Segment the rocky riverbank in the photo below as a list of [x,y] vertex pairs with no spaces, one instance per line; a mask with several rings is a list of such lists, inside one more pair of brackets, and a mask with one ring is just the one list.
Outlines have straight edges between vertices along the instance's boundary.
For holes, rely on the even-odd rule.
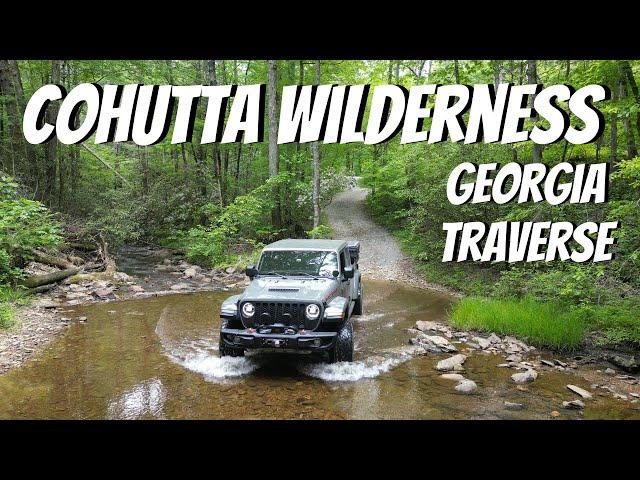
[[[45,347],[52,339],[62,334],[67,326],[74,322],[84,322],[87,318],[70,316],[67,307],[79,305],[120,301],[135,298],[212,290],[225,290],[241,287],[247,283],[245,275],[234,268],[223,269],[205,269],[188,263],[179,255],[169,250],[143,247],[130,247],[122,259],[130,255],[148,259],[139,263],[146,266],[133,275],[120,271],[107,275],[101,272],[70,277],[45,292],[34,295],[29,305],[21,307],[16,312],[16,324],[8,330],[0,331],[0,375],[18,366]],[[29,276],[54,272],[54,267],[32,262],[24,269]]]
[[[465,377],[464,363],[470,355],[499,355],[504,357],[504,362],[497,364],[495,368],[508,368],[515,372],[510,376],[517,389],[526,392],[529,384],[536,381],[539,376],[551,371],[572,373],[584,380],[586,388],[567,383],[566,388],[567,399],[558,404],[558,408],[581,411],[587,402],[597,396],[609,396],[621,401],[637,404],[640,398],[640,377],[629,374],[620,368],[606,367],[596,363],[594,359],[580,355],[575,355],[568,358],[539,350],[511,336],[500,337],[493,332],[489,335],[457,330],[447,324],[431,321],[418,321],[413,328],[408,330],[414,337],[409,340],[412,347],[405,352],[415,355],[440,354],[454,354],[437,362],[435,368],[442,373],[441,378],[455,382],[455,391],[467,395],[476,394],[479,388],[474,379]],[[514,410],[526,408],[522,403],[505,402],[505,408]],[[551,410],[550,417],[560,416],[557,410]]]

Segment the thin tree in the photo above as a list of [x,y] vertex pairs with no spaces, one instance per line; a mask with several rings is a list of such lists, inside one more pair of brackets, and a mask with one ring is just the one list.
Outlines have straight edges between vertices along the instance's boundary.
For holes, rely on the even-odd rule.
[[[318,141],[312,143],[313,171],[313,228],[317,228],[320,224],[320,146]],[[315,85],[319,85],[321,73],[320,60],[316,60],[315,65]]]
[[[278,170],[279,158],[277,138],[278,134],[277,103],[277,64],[276,60],[268,60],[268,94],[269,98],[268,105],[269,129],[268,157],[269,161],[269,177],[271,178],[278,175]],[[279,227],[280,223],[279,189],[276,188],[275,192],[276,204],[272,214],[272,219],[274,226]]]
[[[538,84],[537,65],[536,60],[527,60],[527,80],[529,84]],[[532,161],[535,163],[540,163],[542,159],[543,146],[536,143],[533,144]],[[531,96],[530,106],[532,107],[535,99],[535,95]]]

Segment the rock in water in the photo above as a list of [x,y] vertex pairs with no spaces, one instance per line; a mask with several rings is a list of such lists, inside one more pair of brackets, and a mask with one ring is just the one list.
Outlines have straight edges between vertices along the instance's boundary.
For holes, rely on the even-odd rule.
[[511,377],[513,381],[519,384],[532,382],[536,379],[538,375],[536,371],[531,369],[529,369],[524,372],[513,374]]
[[487,339],[480,337],[473,337],[472,339],[482,350],[486,349],[491,345],[491,341]]
[[446,373],[448,374],[443,374],[439,376],[442,378],[448,380],[458,381],[462,381],[466,379],[463,375],[454,373]]
[[581,388],[574,385],[569,384],[567,387],[568,389],[586,399],[590,399],[592,398],[592,394],[584,389]]
[[456,352],[458,349],[445,338],[441,336],[432,335],[428,335],[421,333],[414,339],[412,339],[412,343],[417,344],[421,346],[428,351],[437,353],[442,352]]
[[474,381],[467,379],[465,379],[458,383],[459,384],[455,387],[456,391],[460,392],[464,394],[472,394],[476,392],[477,390],[477,385]]
[[567,409],[575,409],[579,410],[584,409],[585,405],[581,400],[575,399],[577,400],[568,401],[564,401],[563,403],[563,407]]
[[422,331],[439,331],[441,330],[443,326],[437,323],[438,322],[428,321],[417,321],[415,325],[415,329]]
[[506,401],[504,403],[505,409],[510,410],[516,411],[517,410],[523,410],[524,408],[524,404]]
[[185,283],[180,283],[173,285],[169,288],[172,290],[184,290],[189,288],[189,285]]
[[458,354],[446,359],[442,360],[437,363],[436,368],[439,371],[451,371],[456,369],[456,367],[461,367],[466,360],[466,356],[462,354]]

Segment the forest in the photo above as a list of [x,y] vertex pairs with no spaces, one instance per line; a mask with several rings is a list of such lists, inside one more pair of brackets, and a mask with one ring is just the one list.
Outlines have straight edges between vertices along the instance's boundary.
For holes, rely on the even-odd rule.
[[[584,329],[604,332],[598,341],[608,345],[640,345],[640,158],[638,154],[640,123],[639,61],[613,60],[376,60],[158,60],[154,61],[72,60],[0,60],[0,325],[11,325],[13,303],[23,296],[24,265],[36,255],[59,252],[99,238],[113,250],[132,243],[158,245],[182,250],[189,261],[206,267],[248,264],[262,245],[281,238],[332,236],[323,209],[344,186],[347,177],[359,176],[361,185],[370,189],[366,204],[371,217],[394,232],[426,280],[460,291],[466,297],[452,314],[452,321],[481,329],[482,303],[489,297],[513,318],[523,308],[541,304],[548,315],[579,320]],[[460,141],[402,143],[399,136],[380,144],[323,144],[319,142],[277,144],[277,118],[284,86],[322,84],[351,85],[400,85],[408,89],[417,85],[447,84],[464,85],[569,84],[575,89],[594,84],[608,85],[612,98],[599,104],[607,122],[603,133],[593,142],[577,146],[564,139],[546,146],[527,142],[504,144],[465,143]],[[71,146],[55,140],[34,146],[25,140],[21,124],[28,98],[42,85],[59,84],[69,91],[80,83],[170,85],[266,85],[265,139],[256,143],[203,143],[201,136],[207,112],[205,101],[198,104],[191,142],[171,144],[172,131],[156,145],[140,146],[132,142],[99,143],[91,139]],[[618,222],[612,261],[598,263],[548,262],[441,262],[446,238],[443,222]],[[609,163],[609,198],[603,203],[489,202],[454,205],[447,200],[447,177],[461,162],[506,164],[514,161],[522,164],[543,163],[550,168],[564,161],[576,164]],[[47,120],[55,119],[58,107],[53,103],[47,110]],[[519,327],[491,324],[491,328],[517,332]],[[534,118],[524,122],[527,130],[543,122]]]

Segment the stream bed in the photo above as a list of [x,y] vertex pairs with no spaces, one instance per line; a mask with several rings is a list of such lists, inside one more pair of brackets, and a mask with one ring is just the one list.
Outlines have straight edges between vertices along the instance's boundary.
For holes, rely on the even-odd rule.
[[[234,291],[214,291],[153,297],[67,308],[64,314],[71,318],[87,317],[85,321],[74,321],[66,333],[25,364],[0,377],[0,418],[91,419],[522,419],[548,418],[555,409],[561,418],[640,418],[640,407],[602,395],[594,395],[582,412],[563,409],[561,402],[575,398],[565,387],[569,383],[589,388],[584,380],[569,372],[545,371],[522,391],[509,379],[514,370],[496,367],[505,360],[500,355],[472,354],[465,364],[465,376],[479,385],[475,395],[456,393],[454,381],[442,379],[433,366],[446,355],[413,356],[402,353],[412,335],[407,330],[418,320],[443,321],[453,300],[449,296],[385,281],[366,281],[366,315],[354,318],[355,362],[331,364],[296,355],[250,354],[243,358],[218,358],[219,304]],[[522,410],[506,410],[505,401],[523,404]]]

